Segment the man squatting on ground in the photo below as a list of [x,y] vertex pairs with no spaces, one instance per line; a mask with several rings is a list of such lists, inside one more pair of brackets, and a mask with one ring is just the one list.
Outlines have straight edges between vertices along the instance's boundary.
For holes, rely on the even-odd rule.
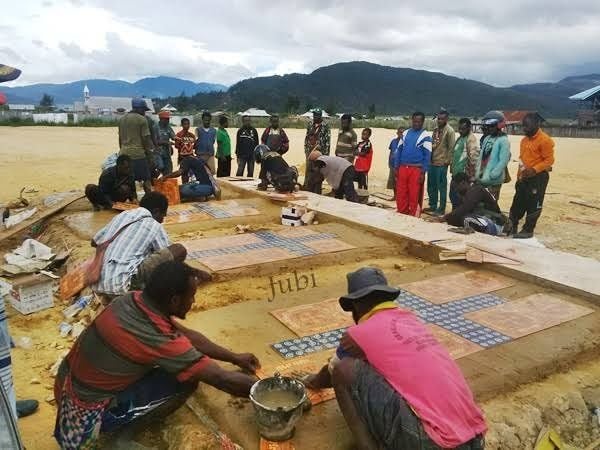
[[349,327],[343,337],[334,357],[318,374],[310,375],[303,380],[308,387],[315,389],[333,387],[340,408],[359,450],[405,450],[438,449],[477,450],[485,448],[483,437],[487,427],[481,411],[475,402],[471,391],[459,368],[447,351],[435,338],[425,324],[412,313],[399,307],[393,301],[400,293],[397,288],[389,286],[383,273],[378,268],[366,267],[348,274],[348,294],[339,299],[342,310],[351,312],[356,325]]
[[93,206],[95,210],[106,209],[111,209],[114,202],[137,202],[137,196],[134,178],[131,169],[131,158],[126,155],[117,156],[116,165],[106,169],[100,174],[98,185],[88,184],[85,189],[85,194],[87,198]]
[[180,244],[171,244],[167,234],[162,224],[168,209],[168,200],[162,193],[152,192],[143,197],[138,208],[122,212],[115,217],[93,237],[91,245],[94,247],[113,238],[105,252],[99,282],[91,286],[93,291],[99,293],[109,300],[124,294],[130,290],[143,287],[153,269],[162,262],[171,261],[184,261],[187,255],[185,247]]
[[319,151],[313,151],[309,156],[309,160],[313,166],[317,176],[324,178],[332,188],[335,198],[340,199],[345,199],[351,202],[359,203],[359,198],[354,186],[355,173],[354,166],[346,159],[341,157],[335,156],[322,155]]
[[[58,410],[54,435],[62,449],[92,448],[101,433],[114,431],[133,424],[147,424],[151,419],[162,420],[184,403],[202,381],[234,396],[247,397],[256,378],[252,375],[260,366],[258,359],[250,353],[234,353],[214,343],[201,334],[182,326],[177,319],[184,319],[193,304],[198,287],[211,279],[208,273],[193,268],[180,261],[170,260],[159,265],[153,270],[143,291],[130,292],[116,299],[103,310],[79,337],[59,368],[54,387]],[[245,371],[224,370],[212,360],[230,362]]]

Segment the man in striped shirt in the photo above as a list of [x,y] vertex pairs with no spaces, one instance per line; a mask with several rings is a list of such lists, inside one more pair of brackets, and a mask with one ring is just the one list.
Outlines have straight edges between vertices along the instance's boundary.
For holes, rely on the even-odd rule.
[[140,202],[140,207],[135,209],[122,212],[97,233],[92,240],[92,246],[96,246],[118,235],[109,245],[104,256],[103,265],[99,282],[92,286],[93,290],[110,298],[121,295],[129,291],[131,287],[141,287],[153,268],[162,262],[175,260],[184,261],[187,255],[186,249],[180,244],[171,245],[167,234],[162,224],[168,208],[168,200],[162,193],[153,192],[144,196]]
[[[130,424],[137,419],[163,418],[180,406],[196,389],[199,382],[204,382],[235,396],[247,397],[256,378],[252,375],[260,366],[258,359],[250,353],[234,353],[214,343],[198,332],[185,328],[176,319],[184,319],[192,306],[198,286],[210,280],[210,274],[191,267],[182,262],[172,261],[160,264],[153,272],[143,292],[132,292],[113,301],[80,336],[59,368],[54,388],[58,408],[55,435],[62,449],[92,448],[100,433],[114,431]],[[212,359],[234,364],[246,372],[221,369]]]

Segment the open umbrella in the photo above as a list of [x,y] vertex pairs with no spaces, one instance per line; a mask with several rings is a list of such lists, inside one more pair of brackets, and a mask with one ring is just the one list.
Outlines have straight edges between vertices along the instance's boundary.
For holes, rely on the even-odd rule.
[[2,82],[6,82],[14,80],[20,76],[21,72],[21,70],[6,65],[0,64],[0,83]]
[[1,92],[0,93],[0,105],[3,105],[7,103],[7,98],[5,94]]

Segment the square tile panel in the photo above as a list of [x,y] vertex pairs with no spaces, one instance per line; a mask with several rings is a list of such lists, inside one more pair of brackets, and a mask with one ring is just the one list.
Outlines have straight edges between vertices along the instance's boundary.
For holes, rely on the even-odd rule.
[[[321,253],[345,250],[355,248],[339,240],[335,234],[327,233],[321,233],[310,230],[305,230],[295,233],[284,230],[282,232],[262,231],[238,235],[199,239],[183,242],[188,251],[188,258],[202,263],[215,270],[221,270],[254,265],[262,263],[315,255]],[[320,245],[309,245],[318,241]]]
[[580,317],[593,313],[594,310],[566,301],[554,296],[545,294],[534,294],[524,298],[506,303],[493,307],[468,313],[465,317],[513,338],[517,338],[543,330]]
[[422,298],[437,304],[440,304],[480,294],[488,293],[512,286],[516,283],[511,279],[498,274],[487,272],[470,271],[462,273],[428,279],[406,284],[402,286],[402,288]]
[[292,331],[299,336],[306,336],[324,332],[329,330],[347,327],[354,324],[351,315],[345,312],[339,307],[339,299],[335,298],[316,303],[271,311],[271,314]]
[[473,353],[483,350],[483,347],[463,338],[460,336],[441,327],[434,324],[429,325],[430,330],[437,340],[446,348],[453,359],[458,359]]

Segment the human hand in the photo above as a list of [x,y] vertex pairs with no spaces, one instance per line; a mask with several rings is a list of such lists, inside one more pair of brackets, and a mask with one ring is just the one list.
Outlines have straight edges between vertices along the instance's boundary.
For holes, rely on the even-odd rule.
[[316,374],[311,374],[301,377],[300,379],[305,386],[305,387],[310,389],[317,390],[321,388],[318,383],[318,375]]
[[535,169],[533,168],[526,168],[522,170],[520,175],[522,179],[523,178],[529,178],[535,176],[537,173]]
[[235,355],[234,364],[244,370],[249,372],[254,373],[261,367],[260,363],[258,359],[254,354],[248,353],[241,353]]

